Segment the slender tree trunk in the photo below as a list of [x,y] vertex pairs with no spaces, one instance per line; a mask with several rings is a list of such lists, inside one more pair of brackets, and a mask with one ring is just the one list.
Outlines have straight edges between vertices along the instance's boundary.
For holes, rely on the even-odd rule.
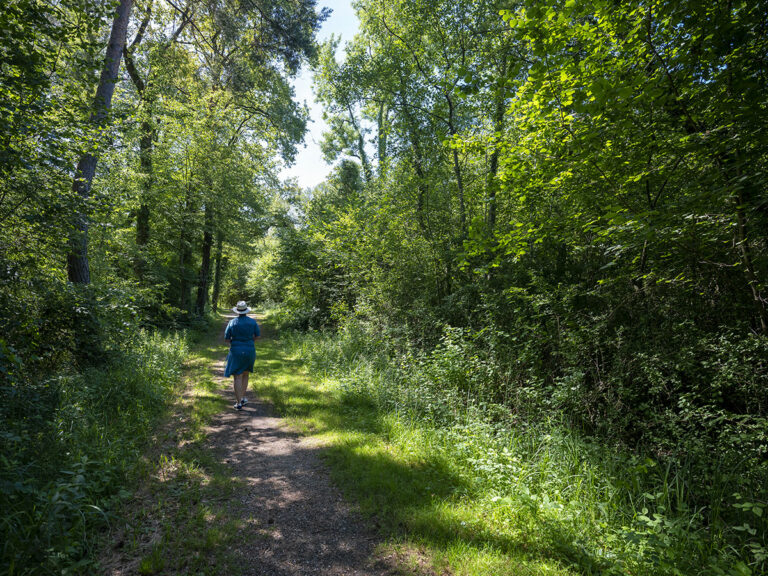
[[459,161],[458,152],[454,147],[453,152],[453,158],[454,170],[457,183],[457,187],[459,203],[460,221],[460,234],[462,239],[466,237],[467,233],[465,198],[462,174]]
[[365,142],[362,130],[359,126],[352,107],[349,103],[347,107],[350,121],[358,136],[357,138],[358,152],[362,167],[365,182],[368,183],[372,180],[372,169],[365,148]]
[[143,178],[141,185],[140,204],[136,221],[136,242],[138,250],[134,267],[138,279],[142,280],[145,270],[145,248],[149,241],[150,231],[150,207],[148,201],[152,186],[152,152],[154,133],[154,128],[151,116],[151,106],[147,99],[146,82],[141,76],[134,62],[133,53],[135,48],[141,41],[150,21],[152,4],[150,0],[147,12],[131,45],[124,47],[123,54],[127,72],[139,96],[142,112],[144,116],[141,123],[141,136],[139,142],[140,171]]
[[370,183],[373,177],[371,166],[365,150],[365,143],[362,132],[358,131],[358,144],[360,157],[366,184]]
[[494,148],[490,159],[488,185],[488,201],[487,224],[488,232],[491,236],[496,228],[497,210],[497,194],[499,186],[497,175],[500,150],[501,133],[504,129],[505,101],[503,94],[499,94],[496,98],[494,116]]
[[218,304],[220,295],[220,291],[222,271],[222,259],[223,235],[221,231],[218,231],[216,240],[215,267],[213,289],[212,299],[211,301],[212,309],[214,313],[218,311]]
[[[747,229],[747,220],[744,207],[745,199],[740,187],[734,196],[733,200],[736,205],[736,236],[738,244],[739,252],[747,282],[750,290],[760,326],[760,331],[764,334],[768,333],[768,312],[766,309],[766,300],[763,296],[760,289],[760,281],[755,272],[748,232]],[[740,177],[740,170],[737,172]]]
[[[452,150],[454,173],[457,185],[457,190],[459,203],[460,231],[460,238],[464,239],[467,233],[465,199],[463,181],[463,177],[458,154],[458,150],[454,147]],[[448,104],[449,113],[448,120],[448,126],[451,137],[455,137],[456,133],[454,118],[454,106],[452,98],[446,93],[445,97]]]
[[188,246],[188,242],[185,231],[182,230],[180,239],[179,272],[179,284],[180,288],[179,301],[179,305],[180,309],[189,312],[190,308],[190,288],[189,284],[187,266],[190,254]]
[[146,248],[149,242],[150,234],[150,197],[153,186],[153,172],[152,159],[154,132],[152,119],[142,121],[141,125],[142,135],[140,139],[140,168],[143,179],[141,189],[140,204],[136,221],[136,241],[138,252],[135,266],[137,277],[141,280],[144,276],[146,265]]
[[417,220],[420,230],[424,236],[429,236],[425,215],[426,202],[428,190],[426,183],[426,176],[423,167],[423,160],[421,147],[417,129],[404,97],[402,99],[403,112],[405,116],[412,147],[412,157],[413,165],[417,178],[417,204],[416,208],[417,216]]
[[188,266],[191,258],[191,243],[189,235],[189,222],[191,221],[192,207],[192,199],[191,182],[188,182],[180,233],[179,260],[180,309],[190,312],[190,287]]
[[[90,284],[90,275],[88,257],[88,232],[89,222],[86,205],[90,195],[91,187],[97,164],[97,157],[92,153],[85,153],[80,159],[76,169],[73,190],[78,196],[82,203],[74,219],[74,228],[69,239],[69,252],[67,260],[68,281],[79,284]],[[132,4],[132,0],[120,0],[116,15],[113,21],[103,69],[102,70],[89,122],[96,126],[105,126],[111,102],[117,80],[121,57],[125,42]]]
[[378,172],[380,177],[383,177],[386,171],[387,157],[387,125],[386,127],[388,113],[384,102],[382,102],[379,107],[378,120]]
[[418,135],[412,132],[411,136],[413,149],[413,163],[417,178],[417,204],[416,208],[417,212],[417,219],[421,232],[428,237],[428,231],[426,223],[425,211],[425,207],[428,190],[426,183],[426,176],[423,169],[423,162]]
[[213,241],[213,210],[210,205],[210,203],[206,203],[204,211],[204,230],[201,255],[201,264],[198,281],[196,305],[195,309],[197,316],[201,316],[205,313],[205,308],[208,298],[208,289],[210,281],[210,266],[211,252]]
[[139,247],[143,248],[148,244],[150,236],[150,216],[149,197],[152,187],[153,174],[152,167],[152,133],[148,133],[141,137],[140,146],[140,167],[144,180],[142,184],[142,188],[136,226],[136,242]]
[[190,285],[187,268],[190,255],[188,247],[187,239],[185,238],[186,234],[182,231],[182,244],[179,262],[180,288],[180,295],[179,306],[181,310],[188,312],[190,311]]

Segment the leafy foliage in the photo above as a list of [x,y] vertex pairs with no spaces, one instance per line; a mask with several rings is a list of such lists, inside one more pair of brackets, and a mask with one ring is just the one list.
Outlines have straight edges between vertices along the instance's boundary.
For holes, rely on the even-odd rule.
[[[206,310],[222,298],[229,260],[248,252],[269,225],[268,209],[282,163],[291,161],[305,128],[306,110],[294,102],[290,79],[316,53],[315,32],[328,13],[309,1],[212,2],[147,0],[120,3],[121,23],[130,16],[127,35],[112,25],[118,4],[96,0],[9,0],[0,14],[0,402],[1,558],[4,573],[81,573],[92,571],[92,535],[108,521],[134,461],[178,381],[184,338],[159,331],[205,325]],[[93,102],[101,71],[124,43],[112,101]],[[75,251],[68,238],[76,240],[80,274],[67,274],[67,260]],[[76,169],[80,157],[97,167],[93,183]]]
[[[765,4],[761,2],[710,3],[690,2],[613,3],[597,2],[386,2],[367,0],[356,3],[362,28],[338,63],[333,41],[322,50],[317,90],[329,117],[328,158],[343,158],[327,182],[297,200],[262,259],[289,288],[281,298],[300,324],[350,331],[404,369],[392,375],[398,391],[386,409],[397,413],[412,401],[417,417],[436,426],[453,425],[455,414],[480,406],[484,425],[501,421],[524,427],[553,418],[575,436],[619,450],[622,469],[648,458],[681,486],[675,506],[685,520],[671,520],[667,512],[634,510],[645,524],[625,536],[653,543],[658,570],[696,572],[697,566],[667,559],[657,546],[685,537],[708,550],[694,557],[705,565],[712,549],[725,554],[712,571],[764,572],[765,531],[760,514],[742,516],[730,503],[734,491],[750,502],[766,502],[766,360],[768,356],[765,164]],[[341,168],[357,162],[363,178],[351,186],[342,186]],[[652,496],[670,484],[660,480],[645,491]],[[382,395],[378,383],[365,394]]]
[[91,565],[90,548],[93,544],[93,529],[107,524],[118,500],[127,494],[122,488],[126,477],[143,449],[158,415],[162,414],[168,396],[178,388],[182,360],[187,350],[184,339],[137,331],[108,361],[71,376],[51,374],[36,382],[28,379],[29,371],[4,376],[1,389],[3,426],[0,477],[3,488],[0,502],[4,511],[0,532],[3,540],[2,563],[14,574],[33,574],[43,570],[51,572],[79,572]]

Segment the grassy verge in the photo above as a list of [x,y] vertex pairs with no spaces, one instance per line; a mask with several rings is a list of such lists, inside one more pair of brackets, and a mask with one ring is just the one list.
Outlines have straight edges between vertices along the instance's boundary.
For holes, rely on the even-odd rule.
[[[303,432],[321,441],[335,481],[388,538],[387,550],[423,571],[472,576],[610,574],[624,575],[691,574],[747,575],[759,573],[762,534],[756,534],[752,551],[728,548],[721,526],[707,526],[702,520],[702,510],[693,507],[684,471],[665,468],[648,458],[635,457],[583,440],[558,421],[525,425],[486,406],[476,406],[438,381],[420,387],[412,385],[416,377],[403,375],[404,369],[342,338],[315,334],[291,336],[290,342],[266,341],[260,350],[255,387]],[[761,520],[762,503],[754,503],[753,526]],[[729,506],[730,494],[723,493],[723,506]]]
[[[310,377],[300,356],[308,354],[309,340],[294,337],[291,342],[267,341],[260,347],[255,386],[258,394],[270,400],[295,428],[321,442],[334,480],[381,532],[389,538],[381,553],[394,554],[404,567],[418,572],[489,575],[568,575],[582,573],[569,567],[568,553],[542,544],[536,533],[542,526],[524,511],[500,510],[495,495],[478,490],[471,471],[456,460],[454,441],[417,422],[378,410],[372,397],[350,393],[339,378],[315,373]],[[556,534],[553,539],[570,550],[572,535]],[[289,358],[284,357],[287,349],[293,350]]]
[[123,489],[138,457],[143,451],[179,380],[187,343],[180,335],[137,331],[130,333],[124,348],[111,350],[100,363],[72,373],[54,374],[40,381],[3,383],[0,438],[0,573],[13,575],[86,573],[93,570],[94,549],[100,533],[112,522],[127,492]]
[[223,347],[219,341],[223,319],[215,319],[204,333],[198,334],[191,346],[184,368],[184,381],[170,415],[157,432],[151,450],[145,454],[136,470],[133,485],[137,488],[121,510],[125,521],[115,528],[104,543],[101,570],[105,572],[119,566],[124,572],[143,574],[239,574],[230,546],[234,543],[242,524],[231,503],[232,495],[242,486],[225,464],[219,463],[204,445],[206,424],[229,405],[216,391],[219,385],[213,378],[211,365],[223,358]]

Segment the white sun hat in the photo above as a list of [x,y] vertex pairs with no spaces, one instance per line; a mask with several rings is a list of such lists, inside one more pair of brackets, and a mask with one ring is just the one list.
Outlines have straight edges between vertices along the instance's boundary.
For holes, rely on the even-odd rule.
[[239,301],[236,306],[232,308],[233,312],[237,313],[238,314],[247,314],[251,312],[251,308],[247,306],[246,302],[244,301]]

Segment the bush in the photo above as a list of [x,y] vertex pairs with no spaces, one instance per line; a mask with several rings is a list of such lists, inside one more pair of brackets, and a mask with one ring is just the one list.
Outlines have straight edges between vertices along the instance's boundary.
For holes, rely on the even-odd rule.
[[[0,414],[2,421],[0,432],[0,507],[4,512],[0,532],[2,565],[12,574],[55,573],[80,573],[90,563],[89,552],[95,528],[108,523],[115,499],[120,497],[126,476],[139,456],[157,417],[162,414],[170,394],[178,384],[186,346],[183,337],[138,331],[128,335],[123,347],[112,351],[105,363],[90,366],[78,374],[51,375],[36,382],[20,371],[6,372],[0,388]],[[1,351],[8,357],[7,347]]]
[[[596,411],[605,401],[582,367],[567,363],[559,376],[548,381],[510,374],[510,364],[494,360],[488,333],[478,334],[465,329],[446,328],[439,345],[432,350],[399,349],[381,333],[352,322],[335,334],[315,332],[296,337],[295,343],[314,375],[332,381],[341,395],[402,424],[419,427],[462,478],[470,479],[475,498],[486,499],[483,515],[495,523],[488,530],[504,530],[512,521],[534,527],[531,532],[588,572],[649,574],[756,574],[766,570],[768,473],[764,458],[766,422],[762,417],[724,412],[725,401],[732,406],[763,402],[764,391],[755,388],[764,376],[764,342],[757,337],[703,339],[694,331],[687,331],[688,347],[674,349],[674,355],[695,354],[702,371],[697,389],[682,375],[678,381],[695,397],[669,411],[645,415],[654,433],[666,430],[671,436],[656,439],[647,431],[645,445],[627,446],[618,435],[588,436],[577,413],[591,393]],[[604,373],[617,387],[615,399],[628,400],[619,387],[623,379],[637,377],[643,369],[651,396],[657,393],[653,387],[672,374],[668,356],[622,357],[623,342],[614,343],[615,364],[631,370]],[[588,333],[568,335],[578,350]],[[527,355],[539,343],[521,344]],[[677,367],[683,375],[689,368],[681,364]],[[629,407],[630,416],[643,407]]]

